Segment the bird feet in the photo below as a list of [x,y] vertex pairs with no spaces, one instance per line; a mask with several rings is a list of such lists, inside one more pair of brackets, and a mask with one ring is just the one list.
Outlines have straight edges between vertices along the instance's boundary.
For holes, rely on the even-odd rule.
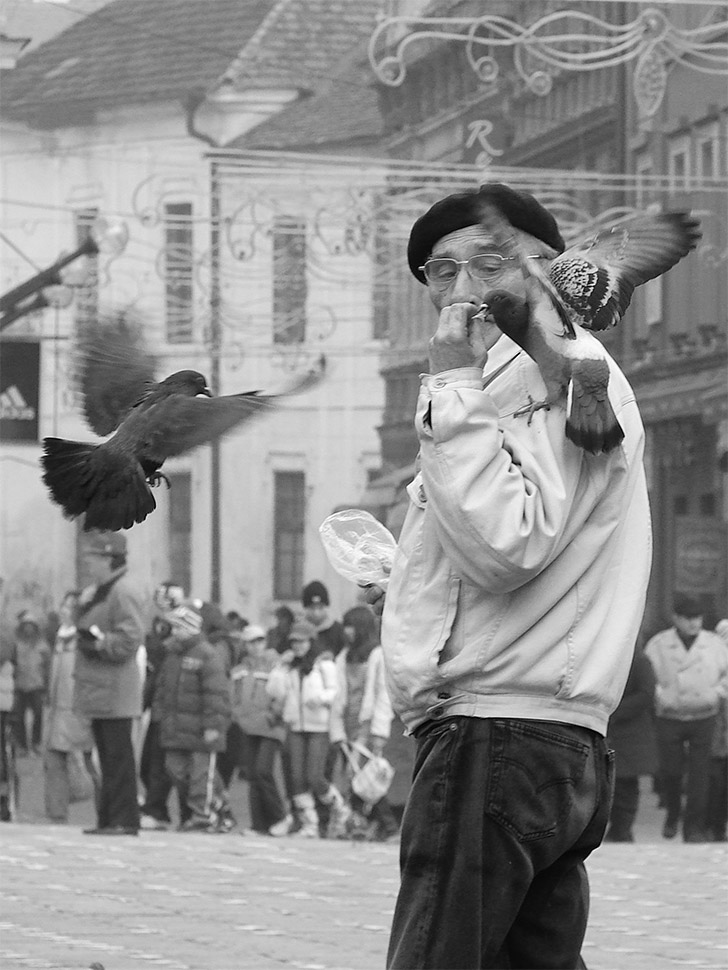
[[529,394],[528,397],[529,404],[517,409],[512,416],[518,417],[528,413],[528,419],[527,424],[530,426],[535,412],[541,409],[550,410],[550,404],[548,400],[539,402],[535,402]]
[[149,485],[153,487],[156,487],[160,485],[163,480],[169,490],[172,487],[167,476],[159,471],[156,471],[147,476],[146,480]]

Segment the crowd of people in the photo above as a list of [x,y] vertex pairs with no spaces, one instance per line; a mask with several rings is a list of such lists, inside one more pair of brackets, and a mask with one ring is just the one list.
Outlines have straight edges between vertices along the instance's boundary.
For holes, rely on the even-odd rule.
[[84,558],[93,583],[84,590],[65,593],[56,616],[47,621],[24,610],[18,616],[14,635],[4,640],[1,658],[11,684],[3,717],[18,757],[39,755],[43,760],[46,817],[53,823],[68,823],[71,801],[93,796],[98,820],[87,834],[128,835],[175,826],[182,832],[223,833],[241,829],[229,790],[237,778],[246,782],[250,830],[274,837],[388,839],[398,834],[399,814],[383,796],[376,804],[366,803],[351,790],[352,776],[368,757],[381,758],[391,732],[393,712],[385,684],[378,620],[367,605],[351,608],[340,621],[333,618],[327,587],[318,580],[304,586],[298,611],[280,605],[270,627],[196,598],[171,581],[159,584],[150,604],[127,570],[124,534],[91,532],[85,539]]

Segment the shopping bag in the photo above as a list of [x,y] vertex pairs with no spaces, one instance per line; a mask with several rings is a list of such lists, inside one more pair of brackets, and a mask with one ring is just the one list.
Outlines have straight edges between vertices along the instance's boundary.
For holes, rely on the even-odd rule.
[[351,782],[352,791],[367,804],[373,805],[380,801],[388,792],[394,775],[394,768],[384,757],[375,755],[364,745],[359,742],[345,742],[344,750],[353,772]]
[[69,784],[69,798],[71,802],[78,802],[90,799],[94,794],[94,787],[93,780],[86,766],[83,751],[70,751],[67,761]]

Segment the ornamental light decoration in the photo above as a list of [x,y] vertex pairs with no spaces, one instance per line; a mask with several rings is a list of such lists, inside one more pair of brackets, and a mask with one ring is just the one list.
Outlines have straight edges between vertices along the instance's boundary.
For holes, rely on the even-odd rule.
[[[667,11],[655,6],[640,10],[631,21],[620,24],[610,22],[586,11],[572,8],[548,13],[525,25],[498,14],[436,17],[382,16],[370,39],[369,56],[373,70],[380,81],[388,86],[400,86],[405,79],[407,68],[406,54],[412,46],[436,40],[464,43],[469,65],[481,81],[492,85],[497,81],[501,67],[495,55],[501,49],[512,49],[515,70],[528,89],[536,95],[545,96],[551,91],[554,74],[564,71],[586,72],[635,62],[632,80],[633,93],[642,118],[652,117],[660,107],[665,93],[669,66],[676,63],[705,74],[728,75],[728,42],[714,39],[728,32],[728,4],[723,0],[701,0],[700,7],[705,13],[703,24],[690,28],[677,27],[671,20]],[[627,5],[637,0],[615,0]],[[683,3],[682,8],[693,6]]]

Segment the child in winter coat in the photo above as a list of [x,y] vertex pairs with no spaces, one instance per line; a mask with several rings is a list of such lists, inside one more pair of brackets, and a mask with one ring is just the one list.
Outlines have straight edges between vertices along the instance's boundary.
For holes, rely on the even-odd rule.
[[199,611],[188,605],[180,605],[166,615],[172,632],[165,642],[165,655],[160,672],[153,703],[153,714],[159,722],[161,747],[165,750],[165,768],[178,791],[183,812],[181,831],[219,832],[229,830],[229,813],[223,797],[223,786],[216,768],[217,753],[223,750],[231,715],[230,687],[219,652],[202,637],[202,617]]
[[241,634],[246,653],[241,662],[232,669],[233,695],[233,717],[242,732],[242,750],[249,795],[251,826],[254,831],[278,836],[287,834],[293,822],[284,805],[275,776],[275,768],[286,733],[285,725],[272,709],[272,702],[266,688],[270,673],[280,657],[275,651],[267,647],[265,630],[256,624],[248,624]]
[[268,680],[267,690],[288,729],[287,745],[289,749],[293,803],[301,826],[295,833],[304,837],[317,837],[319,833],[316,798],[334,813],[345,811],[344,801],[337,789],[326,780],[325,769],[328,750],[331,707],[336,691],[336,671],[330,652],[319,653],[315,627],[307,621],[301,620],[293,624],[289,637],[291,649],[282,655],[279,664],[272,670]]
[[18,623],[15,633],[14,661],[15,665],[15,690],[16,718],[19,747],[23,753],[27,753],[29,749],[26,724],[26,711],[30,710],[32,715],[32,748],[36,753],[40,753],[42,740],[43,705],[47,690],[51,652],[50,647],[43,633],[40,620],[26,609],[18,615]]

